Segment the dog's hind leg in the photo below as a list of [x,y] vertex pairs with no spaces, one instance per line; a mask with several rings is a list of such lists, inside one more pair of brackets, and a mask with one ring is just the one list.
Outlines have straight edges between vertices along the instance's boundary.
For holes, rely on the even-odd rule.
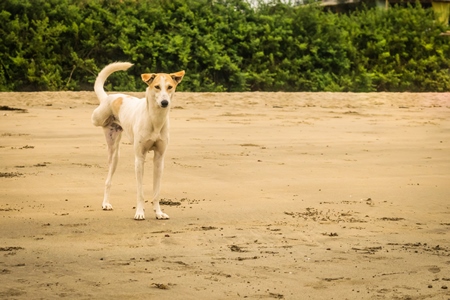
[[106,127],[110,125],[111,120],[112,116],[112,112],[108,102],[104,101],[100,103],[100,104],[93,112],[91,118],[91,120],[94,126],[101,126]]
[[122,131],[122,128],[118,125],[112,122],[111,124],[103,128],[108,148],[108,165],[109,165],[107,178],[105,184],[104,197],[102,205],[102,210],[112,210],[113,208],[109,201],[110,195],[110,191],[112,183],[112,178],[115,172],[117,166],[119,155],[119,148]]

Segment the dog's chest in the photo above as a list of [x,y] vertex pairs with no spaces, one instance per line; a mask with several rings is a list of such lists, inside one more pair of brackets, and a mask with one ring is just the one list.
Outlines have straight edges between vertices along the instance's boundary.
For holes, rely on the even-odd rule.
[[141,147],[142,147],[144,151],[150,151],[154,150],[162,144],[167,144],[168,139],[159,131],[160,132],[153,132],[147,135],[142,136],[140,137],[138,142]]

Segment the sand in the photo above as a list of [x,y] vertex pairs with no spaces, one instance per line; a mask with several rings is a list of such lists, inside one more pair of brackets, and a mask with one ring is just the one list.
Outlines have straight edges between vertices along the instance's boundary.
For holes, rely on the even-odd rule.
[[[112,188],[113,211],[102,211],[101,205],[107,169],[106,147],[102,130],[90,124],[90,116],[98,101],[93,92],[42,92],[38,93],[0,93],[0,212],[0,299],[7,299],[315,299],[450,299],[450,95],[445,93],[414,94],[410,93],[177,93],[171,112],[171,142],[167,153],[161,193],[163,208],[171,220],[156,220],[148,202],[146,221],[133,220],[136,195],[132,147],[126,138],[122,138],[121,157]],[[151,157],[149,153],[146,165],[145,183],[146,199],[151,195]]]

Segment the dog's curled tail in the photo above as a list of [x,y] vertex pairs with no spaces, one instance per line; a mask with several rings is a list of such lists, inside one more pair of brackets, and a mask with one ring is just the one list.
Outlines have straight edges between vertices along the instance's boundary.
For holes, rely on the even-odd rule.
[[104,90],[104,84],[107,78],[113,73],[117,71],[124,71],[134,65],[128,62],[116,62],[108,65],[101,70],[96,79],[94,87],[94,90],[100,102],[104,100],[108,95],[107,94]]

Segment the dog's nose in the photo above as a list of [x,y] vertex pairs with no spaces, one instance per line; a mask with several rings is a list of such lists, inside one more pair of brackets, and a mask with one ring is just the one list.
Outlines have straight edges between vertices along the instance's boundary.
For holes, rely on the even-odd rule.
[[166,107],[170,104],[169,103],[167,100],[162,100],[161,103],[161,107],[165,108]]

